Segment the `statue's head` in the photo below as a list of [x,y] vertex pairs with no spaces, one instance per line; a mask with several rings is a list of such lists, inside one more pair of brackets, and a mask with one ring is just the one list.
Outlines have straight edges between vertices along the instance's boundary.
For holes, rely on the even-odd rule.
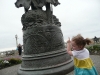
[[15,6],[18,7],[16,8],[23,7],[27,9],[29,9],[31,0],[18,0],[15,2]]
[[22,7],[23,7],[24,1],[22,0],[17,0],[15,3],[15,5],[17,8]]

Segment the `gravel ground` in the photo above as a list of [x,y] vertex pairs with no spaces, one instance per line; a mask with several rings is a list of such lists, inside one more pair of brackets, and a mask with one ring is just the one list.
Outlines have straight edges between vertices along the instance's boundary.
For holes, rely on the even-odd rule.
[[[21,64],[10,67],[0,70],[0,75],[17,75],[17,71],[20,65]],[[92,59],[97,70],[99,75],[100,75],[100,55],[91,55],[91,59]],[[74,75],[74,71],[73,71],[68,74],[65,75]]]

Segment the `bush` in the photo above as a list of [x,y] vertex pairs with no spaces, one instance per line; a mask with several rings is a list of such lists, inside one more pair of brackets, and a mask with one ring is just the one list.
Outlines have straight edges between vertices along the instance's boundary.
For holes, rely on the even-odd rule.
[[100,54],[100,45],[93,45],[92,46],[88,46],[86,47],[89,51],[91,55],[91,53],[94,54]]
[[0,60],[0,69],[2,69],[13,65],[20,64],[22,62],[21,59],[12,58],[8,60]]
[[13,58],[9,60],[9,63],[13,64],[12,65],[21,63],[21,60]]
[[11,65],[7,60],[0,60],[0,69],[7,67]]
[[93,48],[94,50],[99,51],[100,51],[100,45],[94,45]]

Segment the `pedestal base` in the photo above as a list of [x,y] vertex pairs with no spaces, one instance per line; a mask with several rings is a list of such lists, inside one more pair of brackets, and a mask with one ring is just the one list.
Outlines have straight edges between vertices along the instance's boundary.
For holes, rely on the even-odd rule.
[[28,70],[29,71],[25,70],[26,71],[19,69],[18,71],[18,75],[64,75],[70,72],[74,69],[73,62],[72,60],[71,62],[66,64],[62,66],[57,67],[48,69],[40,70],[31,71],[30,69],[30,71]]

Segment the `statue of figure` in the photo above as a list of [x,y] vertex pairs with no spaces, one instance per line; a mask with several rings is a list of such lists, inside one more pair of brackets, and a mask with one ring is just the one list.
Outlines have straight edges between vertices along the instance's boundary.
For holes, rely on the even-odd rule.
[[39,0],[17,0],[15,3],[15,5],[17,8],[22,7],[24,7],[25,11],[25,12],[29,12],[28,11],[31,5],[31,9],[34,10],[38,9],[38,2],[37,1]]
[[96,35],[93,39],[95,43],[99,42],[99,38],[96,37]]
[[[53,15],[53,12],[52,5],[56,6],[60,4],[58,1],[59,0],[17,0],[15,4],[15,5],[17,8],[22,7],[24,7],[25,11],[26,12],[22,15],[21,20],[23,26],[22,31],[23,29],[23,46],[24,52],[22,58],[22,62],[20,68],[18,70],[18,75],[64,75],[73,70],[73,64],[72,59],[67,53],[65,48],[65,44],[63,38],[63,34],[60,27],[61,27],[61,22],[60,24],[58,17],[57,19],[55,15]],[[44,6],[46,7],[46,10],[42,10],[43,5]],[[31,7],[31,10],[28,9]]]
[[[50,4],[54,5],[55,6],[56,6],[61,3],[58,2],[58,0],[17,0],[15,4],[15,5],[18,9],[20,7],[24,7],[25,12],[29,12],[28,11],[31,5],[31,9],[34,10],[41,9],[42,11],[42,7],[45,6],[46,8],[46,12],[48,19],[49,24],[52,20],[52,16],[53,10],[51,10]],[[51,20],[51,21],[50,22],[50,20]]]
[[38,7],[41,7],[46,6],[46,12],[48,20],[48,23],[52,22],[53,24],[52,20],[53,22],[52,18],[53,19],[52,17],[53,13],[52,7],[50,7],[50,3],[51,4],[55,6],[56,6],[61,3],[58,2],[58,0],[39,0],[39,4]]
[[22,7],[24,7],[26,13],[30,7],[31,5],[32,10],[35,10],[39,8],[41,9],[43,6],[46,6],[46,9],[50,9],[50,4],[54,4],[52,5],[56,6],[61,3],[58,2],[58,0],[17,0],[15,3],[15,5],[17,8]]

